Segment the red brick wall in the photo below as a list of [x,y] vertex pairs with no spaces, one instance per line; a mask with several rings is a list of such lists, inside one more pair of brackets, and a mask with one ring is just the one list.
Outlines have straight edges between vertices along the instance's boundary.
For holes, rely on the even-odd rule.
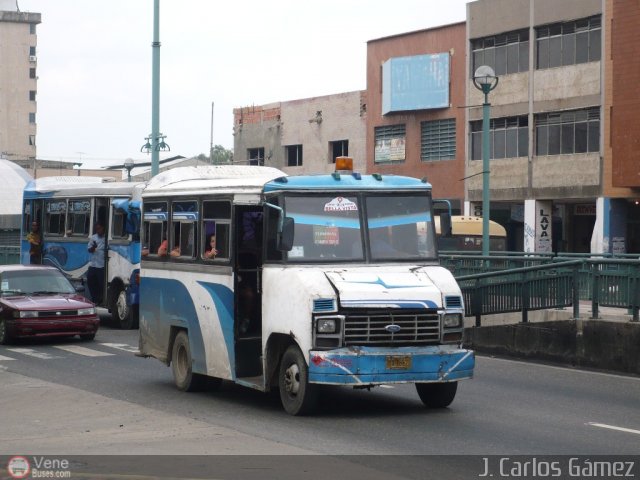
[[612,182],[614,187],[640,187],[640,56],[637,51],[640,40],[640,3],[636,0],[613,0],[611,27],[612,98],[610,139],[605,137],[605,143],[611,141],[612,159]]
[[[465,175],[465,109],[460,107],[465,106],[466,66],[465,48],[466,44],[466,23],[459,23],[437,28],[367,42],[367,173],[389,173],[407,175],[419,178],[426,177],[433,186],[434,198],[464,199],[464,183],[462,179]],[[450,98],[451,108],[434,110],[424,110],[407,113],[382,115],[382,93],[381,64],[390,58],[446,52],[451,52],[450,67]],[[427,120],[456,118],[456,160],[425,162],[420,161],[421,150],[421,122]],[[402,124],[406,125],[406,160],[400,164],[384,165],[374,164],[375,126]]]

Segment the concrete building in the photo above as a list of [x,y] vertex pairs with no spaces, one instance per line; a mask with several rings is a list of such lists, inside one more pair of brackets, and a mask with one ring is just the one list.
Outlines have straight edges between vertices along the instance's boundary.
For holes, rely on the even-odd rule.
[[367,105],[365,92],[357,91],[332,95],[234,109],[234,164],[266,165],[280,169],[290,174],[329,173],[334,171],[335,157],[343,155],[353,156],[355,170],[364,171],[365,165],[365,136]]
[[465,168],[465,85],[466,60],[465,23],[459,23],[368,41],[367,46],[367,92],[368,104],[366,136],[367,140],[367,171],[427,178],[433,186],[433,198],[450,200],[454,213],[460,213],[465,196],[464,184]]
[[[478,0],[467,5],[468,66],[467,75],[467,105],[482,105],[484,96],[472,83],[473,72],[479,65],[492,66],[499,77],[499,84],[489,97],[491,105],[491,159],[490,166],[491,218],[506,226],[510,240],[509,249],[536,252],[564,251],[577,252],[624,252],[624,223],[615,212],[618,208],[613,196],[627,197],[630,189],[612,189],[610,160],[606,154],[610,138],[605,97],[608,59],[611,53],[611,42],[607,40],[610,25],[601,0]],[[468,122],[466,182],[467,196],[466,212],[472,214],[480,212],[482,193],[481,132],[482,107],[469,107]]]
[[32,159],[36,158],[36,146],[37,50],[36,26],[42,21],[40,13],[19,12],[15,1],[0,0],[0,157],[11,161]]

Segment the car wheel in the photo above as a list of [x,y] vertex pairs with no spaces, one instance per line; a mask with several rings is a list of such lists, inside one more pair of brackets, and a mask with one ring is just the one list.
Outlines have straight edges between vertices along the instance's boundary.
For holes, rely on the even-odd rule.
[[138,327],[138,311],[127,303],[127,295],[125,287],[119,288],[112,294],[109,309],[112,315],[113,320],[115,320],[121,329],[133,329]]
[[95,339],[96,335],[96,333],[92,333],[90,334],[83,334],[79,335],[82,340],[87,341],[91,341]]
[[454,400],[457,390],[458,382],[448,382],[446,383],[417,383],[415,384],[417,392],[424,405],[430,408],[444,408],[450,405]]
[[184,391],[196,391],[201,390],[206,386],[207,380],[206,376],[193,373],[192,368],[193,361],[191,354],[188,336],[185,331],[181,331],[177,335],[174,342],[172,351],[171,366],[175,384],[178,389]]
[[0,320],[0,345],[6,345],[10,343],[11,339],[5,320],[1,319]]
[[296,345],[291,345],[285,352],[280,363],[279,376],[279,389],[281,402],[283,407],[286,412],[292,415],[305,415],[313,412],[316,406],[318,397],[317,386],[308,382],[308,369],[302,353]]

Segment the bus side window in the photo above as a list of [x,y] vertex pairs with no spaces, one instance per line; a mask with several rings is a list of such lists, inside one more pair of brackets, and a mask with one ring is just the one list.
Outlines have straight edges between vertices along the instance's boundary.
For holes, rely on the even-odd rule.
[[222,260],[227,261],[230,257],[230,235],[231,203],[227,200],[222,200],[218,201],[204,201],[202,211],[202,246],[200,250],[200,254],[203,260],[208,261]]

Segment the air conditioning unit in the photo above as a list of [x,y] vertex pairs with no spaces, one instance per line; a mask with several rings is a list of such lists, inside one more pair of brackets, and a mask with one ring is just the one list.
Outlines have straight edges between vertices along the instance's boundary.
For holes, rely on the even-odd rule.
[[29,61],[32,62],[36,62],[37,60],[37,56],[33,55],[30,55],[29,57]]

